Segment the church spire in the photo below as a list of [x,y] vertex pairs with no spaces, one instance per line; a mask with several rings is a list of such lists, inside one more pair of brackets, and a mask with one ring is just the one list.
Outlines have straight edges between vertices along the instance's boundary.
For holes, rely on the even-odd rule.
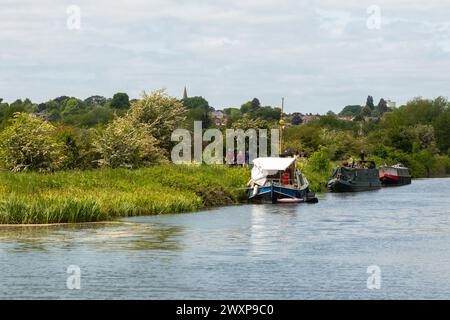
[[187,90],[185,85],[183,95],[183,100],[184,100],[188,98],[187,94]]

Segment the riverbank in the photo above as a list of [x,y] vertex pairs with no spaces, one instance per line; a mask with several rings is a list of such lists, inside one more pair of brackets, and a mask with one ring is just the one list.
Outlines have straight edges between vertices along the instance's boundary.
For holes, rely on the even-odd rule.
[[188,166],[160,165],[136,170],[114,169],[57,172],[52,174],[0,172],[0,224],[45,224],[108,221],[121,217],[198,211],[196,210],[239,203],[245,199],[244,187],[248,181],[250,174],[248,169],[230,168],[223,166]]
[[[245,188],[250,176],[250,170],[246,168],[231,168],[224,166],[179,166],[166,164],[136,170],[118,169],[110,169],[79,171],[68,171],[44,174],[34,172],[22,173],[0,172],[0,226],[9,225],[19,226],[28,225],[40,225],[44,226],[70,223],[103,222],[111,221],[121,217],[164,214],[196,211],[208,208],[238,204],[246,201]],[[306,164],[299,163],[309,181],[311,190],[315,192],[325,192],[330,170],[336,163],[330,162],[320,172],[311,165],[315,161],[310,161]]]

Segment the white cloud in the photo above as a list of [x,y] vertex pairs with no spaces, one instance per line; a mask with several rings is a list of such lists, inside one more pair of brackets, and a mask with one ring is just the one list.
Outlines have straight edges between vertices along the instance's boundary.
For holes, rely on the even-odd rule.
[[[333,0],[308,0],[300,2],[293,0],[190,0],[125,0],[111,1],[3,0],[0,12],[0,96],[9,101],[25,97],[40,101],[64,94],[86,97],[93,94],[111,95],[118,91],[126,91],[135,96],[143,91],[167,86],[169,93],[180,96],[184,85],[188,84],[189,94],[203,95],[216,107],[235,106],[257,95],[264,104],[278,104],[281,96],[287,97],[287,109],[291,111],[316,112],[336,111],[346,104],[362,103],[367,95],[388,97],[401,103],[416,95],[429,96],[448,95],[450,75],[442,70],[450,69],[450,26],[448,19],[450,4],[435,0],[424,1],[416,0],[377,0],[375,4],[381,7],[383,24],[380,30],[370,30],[366,28],[367,8],[373,1],[348,0],[338,3]],[[71,31],[66,28],[66,7],[72,3],[81,7],[81,31]]]

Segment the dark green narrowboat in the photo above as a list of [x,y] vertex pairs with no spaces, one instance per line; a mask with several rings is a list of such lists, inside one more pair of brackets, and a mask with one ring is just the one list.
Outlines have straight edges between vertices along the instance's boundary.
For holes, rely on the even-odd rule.
[[344,165],[336,168],[333,173],[330,181],[328,182],[327,187],[331,192],[356,192],[377,190],[381,188],[381,182],[379,178],[379,171],[376,167],[374,161],[367,161],[361,160],[355,165]]

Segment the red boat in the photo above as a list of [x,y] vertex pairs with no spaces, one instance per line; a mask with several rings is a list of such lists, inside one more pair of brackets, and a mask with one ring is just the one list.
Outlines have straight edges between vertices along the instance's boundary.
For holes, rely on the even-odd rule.
[[382,166],[379,168],[380,176],[380,180],[383,186],[399,186],[411,184],[411,177],[409,169],[400,164],[392,166]]

